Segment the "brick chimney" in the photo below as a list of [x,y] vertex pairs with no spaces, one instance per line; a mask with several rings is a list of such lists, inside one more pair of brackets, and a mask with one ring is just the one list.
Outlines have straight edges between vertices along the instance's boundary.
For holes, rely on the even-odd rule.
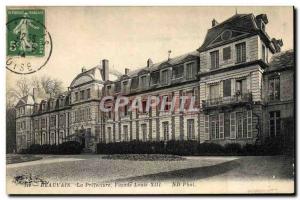
[[128,74],[130,70],[129,68],[125,68],[125,75],[129,75]]
[[109,61],[107,59],[103,59],[102,62],[102,66],[103,80],[105,81],[109,80]]

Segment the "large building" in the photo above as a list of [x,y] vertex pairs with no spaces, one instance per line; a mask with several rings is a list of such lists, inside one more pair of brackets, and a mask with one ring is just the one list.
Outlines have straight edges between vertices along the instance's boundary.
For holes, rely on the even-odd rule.
[[[59,144],[65,141],[78,140],[87,150],[94,151],[98,142],[113,142],[139,140],[146,141],[191,140],[201,142],[213,142],[222,144],[231,143],[239,143],[243,144],[261,142],[269,137],[276,137],[286,133],[285,129],[289,128],[292,139],[295,129],[287,124],[294,124],[294,54],[293,50],[281,52],[282,41],[270,37],[265,30],[269,18],[264,14],[255,16],[251,14],[237,14],[221,23],[213,20],[202,45],[195,51],[154,64],[149,58],[143,67],[136,71],[125,70],[125,74],[112,81],[109,77],[109,65],[108,60],[102,60],[101,64],[89,70],[82,69],[81,73],[72,81],[68,91],[54,98],[43,100],[39,102],[32,96],[23,97],[16,105],[17,151],[26,148],[33,144]],[[190,111],[183,111],[179,109],[170,109],[169,103],[161,109],[155,106],[145,110],[148,96],[154,96],[167,101],[175,97],[179,99],[183,96],[195,98],[195,105],[198,109]],[[101,100],[107,96],[126,96],[132,101],[139,98],[142,103],[142,110],[130,109],[126,105],[115,111],[103,112],[100,108]],[[105,101],[105,107],[115,107],[115,101]],[[174,106],[179,106],[180,100]]]

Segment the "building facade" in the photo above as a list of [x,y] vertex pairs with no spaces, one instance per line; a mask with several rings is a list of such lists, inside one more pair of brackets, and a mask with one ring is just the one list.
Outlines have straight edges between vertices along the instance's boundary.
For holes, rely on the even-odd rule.
[[[261,142],[268,137],[275,137],[284,133],[284,127],[293,122],[294,114],[294,54],[292,50],[281,53],[282,41],[269,37],[265,30],[268,20],[265,14],[255,16],[251,14],[237,14],[221,23],[213,20],[202,45],[195,51],[154,64],[151,59],[147,59],[146,66],[134,71],[125,70],[125,74],[114,80],[110,80],[108,60],[104,60],[97,66],[89,70],[84,69],[72,82],[68,91],[56,97],[37,102],[35,97],[27,96],[21,99],[16,106],[17,114],[17,150],[26,148],[33,144],[58,144],[70,140],[77,140],[88,150],[95,151],[95,144],[99,142],[113,142],[139,140],[146,141],[191,140],[201,142],[212,142],[221,144],[232,143],[244,144]],[[129,109],[128,105],[108,112],[103,112],[100,108],[101,100],[107,96],[112,96],[116,99],[121,96],[128,97],[131,104],[138,98],[142,104],[142,110],[136,109]],[[183,111],[179,109],[170,109],[170,104],[164,105],[161,110],[154,106],[146,109],[148,96],[153,96],[168,102],[172,99],[178,99],[172,106],[177,107],[181,106],[180,100],[182,96],[194,98],[194,104],[197,109],[190,111]],[[105,101],[105,106],[109,108],[115,108],[115,101]],[[182,107],[189,107],[189,102]]]

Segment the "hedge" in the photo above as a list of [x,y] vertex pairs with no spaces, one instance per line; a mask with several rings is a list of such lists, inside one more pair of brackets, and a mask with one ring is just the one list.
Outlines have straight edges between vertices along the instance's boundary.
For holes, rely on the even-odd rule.
[[75,141],[69,141],[58,145],[42,144],[44,145],[34,144],[29,147],[30,148],[24,149],[19,153],[24,154],[80,154],[82,150],[82,147],[80,143]]
[[172,140],[167,142],[159,141],[145,141],[147,142],[139,141],[122,142],[108,143],[97,143],[97,153],[100,154],[165,154],[182,155],[186,156],[188,155],[211,156],[224,155],[233,156],[244,155],[248,156],[255,155],[275,155],[283,153],[283,149],[281,145],[279,139],[271,139],[260,145],[251,144],[247,144],[242,146],[238,143],[229,143],[224,146],[220,145],[220,144],[204,142],[205,143],[199,143],[196,141],[178,141]]

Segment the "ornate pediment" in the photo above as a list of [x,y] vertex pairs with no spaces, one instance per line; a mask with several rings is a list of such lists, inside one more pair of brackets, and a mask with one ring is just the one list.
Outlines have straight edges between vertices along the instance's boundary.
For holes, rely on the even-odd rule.
[[238,39],[238,38],[243,37],[249,34],[249,33],[241,31],[233,30],[232,30],[227,29],[222,32],[213,40],[212,41],[208,46],[209,47],[213,46],[218,45],[224,42],[224,43],[227,42]]

